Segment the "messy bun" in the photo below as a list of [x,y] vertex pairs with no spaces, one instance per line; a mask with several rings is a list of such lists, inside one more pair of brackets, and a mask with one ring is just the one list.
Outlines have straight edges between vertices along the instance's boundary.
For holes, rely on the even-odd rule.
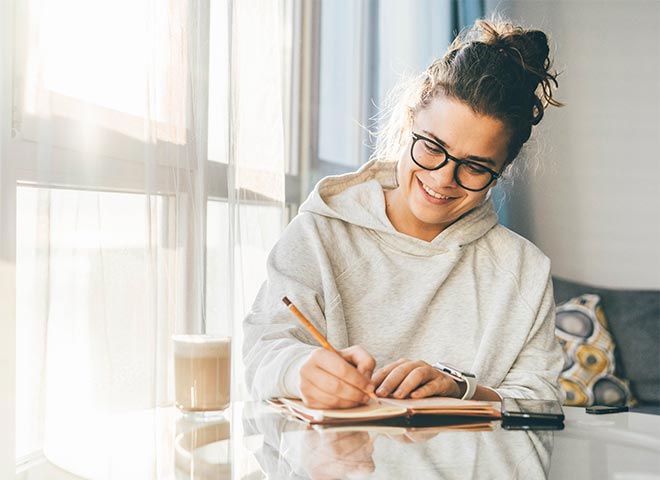
[[[517,156],[522,146],[530,137],[532,127],[540,122],[547,106],[562,106],[553,96],[553,89],[558,86],[556,72],[551,72],[548,39],[542,31],[525,29],[502,20],[477,20],[473,26],[461,32],[453,42],[444,56],[431,64],[423,74],[412,81],[406,88],[399,100],[406,105],[408,116],[426,107],[437,94],[441,93],[466,103],[476,112],[502,121],[507,127],[511,135],[508,148],[507,165]],[[403,110],[397,115],[393,107],[390,120],[399,123],[400,130]],[[385,126],[382,133],[393,132],[394,126],[391,122],[389,127]],[[386,153],[385,149],[377,147],[377,154]],[[391,145],[391,140],[383,139]]]

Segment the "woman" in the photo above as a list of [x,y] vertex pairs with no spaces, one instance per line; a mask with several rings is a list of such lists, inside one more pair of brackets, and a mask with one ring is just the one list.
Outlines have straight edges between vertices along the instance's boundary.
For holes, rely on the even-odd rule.
[[[500,22],[479,21],[454,41],[446,54],[406,87],[380,134],[374,158],[356,173],[322,179],[269,255],[268,276],[245,322],[244,356],[249,386],[256,398],[287,396],[302,398],[307,405],[318,408],[352,407],[368,401],[368,395],[417,398],[434,395],[491,400],[509,397],[561,399],[557,380],[564,360],[554,336],[554,307],[549,260],[534,245],[498,224],[489,192],[528,139],[548,104],[559,105],[551,96],[556,77],[550,72],[546,34]],[[340,355],[321,349],[280,301],[286,295],[340,350]]]

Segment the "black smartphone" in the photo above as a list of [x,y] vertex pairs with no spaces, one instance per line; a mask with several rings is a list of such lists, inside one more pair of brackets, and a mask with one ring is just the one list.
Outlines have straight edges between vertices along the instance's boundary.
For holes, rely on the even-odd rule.
[[503,398],[501,411],[503,423],[520,425],[527,424],[562,424],[565,418],[561,404],[555,400],[520,399],[516,398]]
[[630,409],[626,406],[609,406],[593,405],[595,406],[586,407],[586,413],[593,414],[606,414],[613,413],[626,412]]

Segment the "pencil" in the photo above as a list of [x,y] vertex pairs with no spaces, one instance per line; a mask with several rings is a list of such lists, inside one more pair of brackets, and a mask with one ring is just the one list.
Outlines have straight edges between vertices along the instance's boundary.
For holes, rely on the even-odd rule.
[[[333,352],[339,354],[339,353],[329,342],[289,299],[286,295],[281,299],[285,304],[294,314],[303,325],[325,349]],[[380,399],[372,392],[362,391],[366,394],[373,400],[380,404]]]

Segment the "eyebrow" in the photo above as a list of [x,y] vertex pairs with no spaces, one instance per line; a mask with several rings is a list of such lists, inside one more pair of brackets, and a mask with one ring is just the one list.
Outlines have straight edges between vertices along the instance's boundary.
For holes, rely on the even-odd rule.
[[[484,163],[494,166],[492,167],[497,167],[496,163],[493,159],[486,157],[482,157],[474,155],[469,155],[464,159]],[[422,132],[443,147],[448,150],[450,149],[449,145],[441,139],[436,136],[431,132],[426,130],[422,130]]]

